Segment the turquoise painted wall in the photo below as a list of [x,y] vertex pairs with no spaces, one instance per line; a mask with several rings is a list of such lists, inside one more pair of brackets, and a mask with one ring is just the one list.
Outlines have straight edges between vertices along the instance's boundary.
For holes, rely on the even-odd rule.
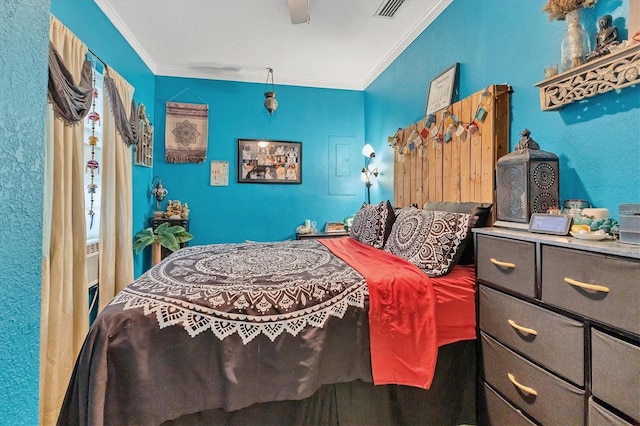
[[[39,333],[44,113],[49,10],[136,88],[135,101],[144,103],[156,128],[156,156],[153,170],[134,165],[134,231],[144,226],[154,206],[148,194],[152,176],[161,174],[173,197],[190,202],[195,243],[292,238],[294,227],[308,217],[320,223],[339,218],[356,209],[364,198],[363,184],[354,184],[355,195],[329,195],[331,142],[373,143],[377,153],[375,161],[381,172],[372,189],[372,201],[392,198],[392,169],[386,136],[422,118],[428,81],[455,61],[461,63],[460,99],[493,83],[513,85],[511,147],[515,145],[521,128],[528,127],[542,147],[561,156],[561,198],[586,198],[597,206],[609,208],[615,215],[618,203],[640,201],[640,89],[636,86],[568,106],[559,112],[540,112],[537,83],[542,79],[544,65],[559,62],[559,47],[565,23],[549,22],[541,10],[544,0],[517,1],[509,0],[457,0],[364,92],[276,86],[281,106],[271,118],[261,106],[264,85],[155,77],[91,0],[12,0],[0,10],[0,176],[0,202],[7,211],[8,226],[0,231],[0,303],[3,308],[0,330],[0,424],[37,424],[38,406]],[[235,177],[236,139],[240,137],[303,141],[304,171],[302,186],[236,184]],[[163,161],[164,103],[187,87],[198,97],[178,97],[176,101],[193,102],[206,101],[211,107],[210,128],[211,140],[205,165],[170,165]],[[595,34],[595,19],[605,13],[612,13],[619,27],[624,28],[629,0],[602,0],[585,15],[590,33]],[[229,187],[209,187],[209,160],[226,160],[231,166]],[[351,155],[357,171],[364,164],[358,150]],[[145,267],[141,258],[136,259],[136,275]]]
[[[134,97],[136,104],[143,103],[152,123],[155,119],[154,104],[155,77],[134,50],[106,17],[93,0],[51,0],[51,13],[55,16],[89,47],[88,48],[130,83],[135,88]],[[149,195],[150,184],[153,176],[152,169],[141,166],[133,166],[132,176],[133,182],[133,225],[134,233],[141,228],[148,226],[148,218],[152,209],[152,204]],[[147,266],[142,255],[134,257],[134,272],[137,277]]]
[[0,203],[3,207],[4,219],[0,234],[0,424],[13,425],[38,425],[38,402],[41,278],[43,184],[44,174],[44,145],[49,19],[49,2],[40,0],[6,1],[0,11],[0,122]]
[[[157,77],[156,82],[154,173],[160,176],[169,193],[163,204],[163,210],[167,200],[178,200],[188,203],[190,208],[190,231],[195,236],[191,244],[234,242],[247,240],[268,241],[295,238],[295,228],[307,219],[315,221],[320,227],[327,221],[343,220],[345,216],[355,213],[364,199],[364,186],[360,181],[360,171],[364,164],[364,158],[360,152],[364,139],[364,115],[363,92],[275,85],[279,107],[271,117],[264,107],[264,84],[245,83],[164,77]],[[302,142],[302,184],[250,184],[237,182],[237,138],[295,141]],[[170,164],[165,162],[164,136],[165,120],[165,103],[170,100],[177,102],[209,104],[209,142],[206,162],[199,164]],[[349,168],[348,185],[339,187],[344,194],[336,194],[333,187],[336,171],[333,165],[336,144],[347,145]],[[210,160],[228,161],[229,165],[229,186],[210,186]]]
[[[378,198],[393,198],[392,152],[387,143],[387,136],[394,134],[397,128],[409,126],[423,117],[429,81],[455,62],[460,63],[459,100],[490,85],[508,83],[515,91],[511,97],[511,124],[510,151],[514,147],[523,128],[528,128],[543,150],[555,153],[560,157],[560,200],[577,198],[589,200],[594,206],[608,208],[614,217],[618,218],[618,204],[629,202],[640,202],[640,85],[600,95],[585,101],[575,103],[555,112],[540,111],[539,90],[533,85],[543,80],[543,70],[546,65],[560,62],[560,45],[567,22],[549,21],[542,10],[545,0],[518,1],[508,0],[455,0],[365,91],[365,138],[374,146],[385,169],[378,180],[380,185],[372,188]],[[626,19],[628,15],[628,0],[598,1],[594,9],[584,9],[583,19],[587,31],[593,36],[596,31],[597,17],[609,13],[614,17],[614,24],[622,29],[621,36],[627,38]]]

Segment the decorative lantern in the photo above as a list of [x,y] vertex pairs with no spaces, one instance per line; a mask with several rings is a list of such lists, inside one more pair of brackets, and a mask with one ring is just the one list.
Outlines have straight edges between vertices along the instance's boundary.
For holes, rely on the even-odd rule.
[[514,151],[500,158],[497,162],[496,182],[497,186],[497,219],[512,222],[528,223],[533,213],[546,213],[549,208],[557,209],[559,205],[559,158],[554,154],[540,150],[538,144],[530,136],[530,131],[525,128],[521,133],[521,138]]
[[[265,98],[264,105],[271,116],[276,109],[277,109],[278,105],[276,98],[276,93],[274,88],[273,71],[270,67],[268,70],[267,79],[265,85],[265,92],[264,94]],[[267,88],[269,82],[269,78],[271,78],[271,88],[270,92]]]
[[[163,185],[161,180],[159,176],[155,176],[152,180],[152,186],[151,193],[156,199],[157,208],[160,208],[161,203],[163,199],[168,195],[168,191]],[[155,182],[155,187],[154,185]]]

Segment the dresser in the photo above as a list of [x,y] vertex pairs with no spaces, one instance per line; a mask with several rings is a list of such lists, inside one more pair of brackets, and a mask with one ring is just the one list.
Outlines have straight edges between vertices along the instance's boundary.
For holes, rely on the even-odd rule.
[[525,231],[494,227],[474,229],[477,258],[479,350],[479,423],[493,425],[614,425],[631,425],[640,423],[640,247],[609,240],[587,241],[570,237],[535,234]]

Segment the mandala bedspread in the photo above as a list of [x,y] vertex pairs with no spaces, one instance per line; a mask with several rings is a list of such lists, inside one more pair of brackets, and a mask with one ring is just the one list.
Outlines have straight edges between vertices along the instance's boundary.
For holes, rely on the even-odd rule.
[[236,332],[245,344],[261,333],[273,340],[285,331],[295,337],[306,326],[322,327],[330,315],[341,319],[349,306],[363,307],[367,286],[362,276],[328,251],[326,247],[314,240],[271,243],[218,244],[188,248],[175,253],[118,294],[111,304],[124,304],[124,310],[143,308],[146,315],[155,314],[159,327],[180,325],[193,337],[210,329],[220,340]]
[[60,424],[126,424],[155,425],[187,414],[210,410],[235,411],[257,403],[303,399],[311,396],[324,384],[354,382],[392,383],[429,387],[437,354],[433,289],[425,276],[402,259],[344,236],[326,241],[305,240],[270,243],[225,244],[189,247],[175,252],[120,292],[95,319],[79,355],[59,417]]

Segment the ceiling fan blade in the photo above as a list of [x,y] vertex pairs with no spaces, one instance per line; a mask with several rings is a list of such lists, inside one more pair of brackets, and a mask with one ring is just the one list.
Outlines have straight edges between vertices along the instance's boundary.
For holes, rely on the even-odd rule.
[[288,0],[288,5],[292,24],[297,24],[308,23],[310,19],[309,10],[309,5],[308,0]]

